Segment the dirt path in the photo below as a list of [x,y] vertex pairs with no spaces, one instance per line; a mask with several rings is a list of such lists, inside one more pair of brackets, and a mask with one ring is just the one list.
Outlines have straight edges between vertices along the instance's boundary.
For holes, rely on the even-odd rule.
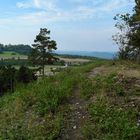
[[93,78],[100,74],[104,71],[105,67],[104,66],[100,66],[95,68],[90,72],[88,73],[88,77],[91,78]]
[[64,127],[61,133],[61,135],[59,139],[60,140],[83,140],[81,134],[81,129],[84,123],[84,122],[88,116],[87,106],[87,102],[82,98],[80,96],[80,89],[77,87],[75,87],[73,93],[73,94],[69,100],[68,107],[69,108],[66,112],[64,116],[65,120],[64,123]]
[[[89,120],[89,116],[87,108],[89,101],[84,100],[80,95],[80,89],[77,85],[77,87],[74,87],[73,91],[73,95],[68,99],[68,109],[65,113],[64,115],[65,121],[64,119],[63,126],[64,126],[62,130],[59,138],[57,139],[60,140],[85,140],[82,138],[81,131],[81,130],[87,120]],[[88,75],[89,79],[91,76],[92,78],[97,76],[97,75],[101,73],[101,70],[105,67],[98,67],[92,70]]]
[[[66,112],[65,110],[64,119],[63,126],[64,126],[61,132],[60,136],[58,140],[84,140],[84,138],[82,138],[81,131],[81,129],[84,125],[87,120],[90,120],[87,108],[88,103],[92,102],[92,103],[96,100],[96,96],[94,96],[88,101],[84,100],[80,95],[80,89],[77,85],[77,87],[74,87],[72,96],[68,99],[68,104]],[[119,74],[124,75],[128,78],[127,71],[130,72],[130,70],[128,69],[122,69],[118,67],[118,68],[112,66],[112,67],[101,66],[95,68],[90,72],[87,75],[88,78],[94,78],[98,75],[105,75],[109,74],[113,72],[117,72],[119,76]],[[140,109],[139,99],[140,100],[139,96],[138,95],[136,96],[131,97],[132,101],[137,104]],[[133,84],[139,88],[139,81],[137,74],[138,75],[135,71],[136,75],[135,73],[134,77],[136,76],[138,80],[137,82],[136,80]],[[133,78],[133,74],[132,77],[130,78]],[[140,120],[139,118],[138,123]]]

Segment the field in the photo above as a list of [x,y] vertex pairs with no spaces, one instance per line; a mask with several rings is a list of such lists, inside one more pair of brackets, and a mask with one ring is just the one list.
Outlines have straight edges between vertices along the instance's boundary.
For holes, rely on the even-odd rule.
[[23,59],[27,59],[27,56],[26,55],[22,55],[14,52],[2,52],[4,53],[0,53],[0,59],[20,59],[18,58]]
[[70,62],[77,63],[85,63],[91,61],[89,59],[85,59],[81,58],[82,59],[78,58],[67,58],[59,57],[60,60],[63,60],[68,63]]
[[[18,53],[9,51],[9,53],[7,50],[6,52],[0,53],[0,60],[1,58],[4,59],[12,59],[14,56],[15,59],[19,58],[23,59],[27,59],[27,56],[26,55],[22,55]],[[61,60],[63,60],[67,62],[87,62],[90,60],[88,59],[83,59],[81,58],[82,59],[78,58],[74,59],[76,58],[69,58],[57,57]]]
[[40,79],[36,82],[26,85],[18,85],[15,92],[12,94],[8,94],[0,98],[0,138],[3,140],[8,139],[13,140],[17,139],[42,140],[52,140],[56,139],[61,140],[78,140],[128,140],[138,140],[140,135],[139,130],[140,132],[140,66],[129,62],[97,60],[84,65],[75,67],[70,67],[59,73],[53,76],[47,77],[43,79]]
[[[0,54],[0,59],[3,59],[9,62],[5,63],[8,65],[10,64],[15,66],[15,68],[20,69],[18,68],[22,65],[26,65],[28,63],[27,60],[28,57],[26,55],[22,55],[15,52],[4,52]],[[73,66],[77,66],[82,65],[91,61],[90,59],[84,58],[86,59],[82,58],[65,58],[58,56],[57,57],[61,60],[59,61],[64,61],[66,65],[71,67]],[[54,73],[50,70],[53,69],[57,69],[56,72],[65,69],[63,68],[67,68],[63,65],[59,64],[59,65],[57,64],[55,65],[46,65],[45,67],[45,71],[46,75],[51,75]],[[36,68],[29,65],[28,66],[29,68],[34,69]],[[1,62],[2,64],[4,63],[2,62]],[[19,59],[21,60],[18,60]]]

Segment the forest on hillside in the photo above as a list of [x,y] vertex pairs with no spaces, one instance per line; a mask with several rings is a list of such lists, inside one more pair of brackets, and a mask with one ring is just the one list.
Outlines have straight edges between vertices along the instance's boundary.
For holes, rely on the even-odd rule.
[[28,54],[30,53],[32,49],[31,46],[27,45],[20,44],[18,45],[13,45],[9,44],[9,45],[0,44],[0,53],[2,53],[6,51],[10,52],[8,51],[15,53],[13,52],[26,55],[30,55]]

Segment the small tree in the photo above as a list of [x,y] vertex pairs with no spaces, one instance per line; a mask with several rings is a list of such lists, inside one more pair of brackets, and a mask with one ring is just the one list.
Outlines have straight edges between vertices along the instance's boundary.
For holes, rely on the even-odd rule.
[[16,69],[13,67],[9,66],[5,67],[7,66],[1,66],[0,69],[0,95],[1,95],[5,94],[3,93],[9,91],[14,92],[14,88],[15,78]]
[[17,81],[21,83],[28,84],[28,83],[37,79],[33,71],[27,67],[23,66],[21,66],[19,70],[18,70],[16,75],[17,77]]
[[135,0],[135,4],[136,4],[134,8],[133,13],[130,19],[129,23],[130,29],[131,27],[131,32],[130,32],[128,37],[129,39],[129,45],[132,46],[132,47],[136,61],[140,64],[140,0]]
[[44,78],[45,72],[45,65],[57,59],[52,55],[52,50],[56,50],[57,49],[56,44],[56,43],[53,39],[52,41],[50,37],[49,34],[50,36],[50,31],[48,29],[44,28],[42,29],[41,27],[40,31],[41,32],[37,35],[35,41],[34,39],[35,44],[31,45],[33,46],[32,54],[31,52],[30,59],[34,64],[39,65],[42,67],[42,73]]
[[129,48],[128,44],[129,40],[128,39],[128,35],[130,31],[129,23],[130,15],[128,14],[123,15],[117,14],[114,18],[114,19],[116,22],[115,26],[118,30],[118,32],[114,35],[112,36],[114,41],[115,41],[115,43],[119,46],[119,50],[118,55],[119,59],[125,59],[123,60],[129,59],[129,54],[131,50]]
[[123,15],[117,14],[118,15],[114,18],[117,22],[115,26],[116,26],[118,30],[119,28],[119,32],[114,36],[113,37],[114,41],[120,46],[119,57],[123,59],[135,60],[136,61],[139,63],[140,63],[140,0],[135,0],[135,6],[132,14],[128,14],[128,13]]

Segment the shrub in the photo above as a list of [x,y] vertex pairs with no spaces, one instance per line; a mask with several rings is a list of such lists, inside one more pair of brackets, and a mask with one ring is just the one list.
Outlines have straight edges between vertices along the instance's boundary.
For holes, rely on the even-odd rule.
[[37,79],[37,78],[34,73],[33,71],[28,68],[23,66],[19,68],[21,69],[17,70],[13,67],[9,66],[0,66],[0,95],[2,95],[6,92],[14,92],[14,86],[15,88],[17,81],[18,83],[22,83],[26,84]]
[[3,68],[1,65],[0,70],[0,93],[1,95],[5,92],[9,90],[12,92],[14,91],[15,74],[16,70],[16,69],[10,66],[6,67],[3,66]]
[[28,68],[24,66],[21,66],[18,72],[17,73],[17,81],[24,83],[25,83],[25,84],[37,79],[37,78],[33,72],[33,71]]

